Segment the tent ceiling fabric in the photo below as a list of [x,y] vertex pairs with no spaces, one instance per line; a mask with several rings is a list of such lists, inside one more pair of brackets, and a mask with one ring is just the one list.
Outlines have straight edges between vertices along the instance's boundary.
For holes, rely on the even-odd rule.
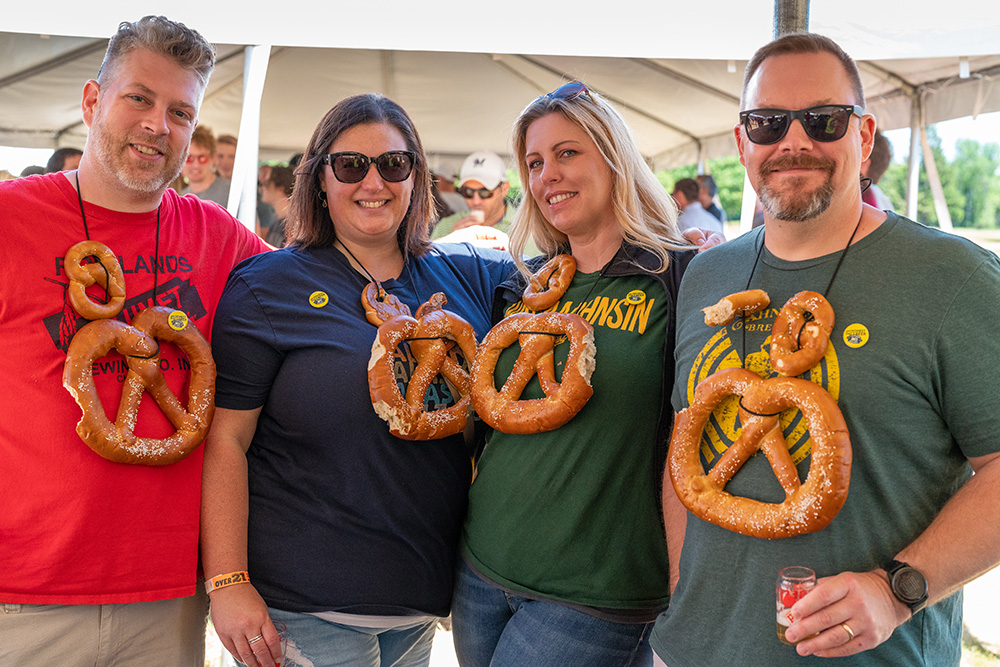
[[[320,117],[337,101],[351,94],[376,91],[394,98],[413,116],[434,169],[452,173],[466,154],[483,147],[507,155],[512,122],[525,105],[569,78],[578,78],[616,103],[633,129],[645,154],[658,167],[673,167],[736,152],[731,130],[737,116],[744,60],[651,57],[638,48],[628,56],[537,55],[293,46],[274,46],[261,103],[260,158],[285,159],[303,149]],[[79,117],[82,84],[97,73],[107,39],[0,32],[0,144],[45,147],[83,145],[87,132]],[[988,53],[968,57],[972,77],[959,79],[959,55],[940,55],[940,43],[928,47],[935,57],[924,57],[901,41],[875,38],[861,53],[894,50],[914,57],[859,60],[869,108],[883,130],[910,126],[911,91],[920,90],[925,123],[1000,110],[1000,55]],[[218,133],[238,134],[244,65],[243,45],[217,45],[220,61],[206,94],[200,120]],[[984,48],[972,26],[960,30],[973,52]],[[985,19],[981,27],[993,28],[993,50],[999,52],[997,24]],[[821,33],[821,19],[810,26]],[[824,33],[838,38],[833,27]]]

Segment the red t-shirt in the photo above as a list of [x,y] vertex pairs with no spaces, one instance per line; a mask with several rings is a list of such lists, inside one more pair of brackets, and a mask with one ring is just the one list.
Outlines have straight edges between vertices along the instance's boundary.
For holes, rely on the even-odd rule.
[[[0,182],[0,461],[0,602],[50,604],[112,604],[174,598],[193,594],[196,580],[202,448],[174,465],[156,467],[113,463],[92,451],[74,431],[82,412],[61,382],[68,341],[85,322],[67,302],[63,258],[69,248],[86,237],[76,192],[63,173]],[[267,249],[267,245],[217,205],[167,190],[159,210],[133,215],[84,203],[89,237],[108,246],[119,259],[125,276],[126,304],[118,318],[128,322],[135,313],[153,303],[154,261],[159,265],[155,304],[183,310],[208,339],[215,310],[230,270],[243,259]],[[123,357],[115,351],[94,362],[93,377],[107,416],[114,422],[126,368]],[[162,342],[161,368],[171,390],[185,404],[188,374],[184,357],[175,346]],[[135,433],[154,438],[164,438],[175,431],[147,393],[142,400]]]

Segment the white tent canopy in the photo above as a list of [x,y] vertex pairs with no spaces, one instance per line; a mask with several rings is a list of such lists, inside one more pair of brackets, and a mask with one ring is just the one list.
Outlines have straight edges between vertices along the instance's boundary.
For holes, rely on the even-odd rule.
[[[200,120],[216,132],[240,135],[242,145],[257,139],[262,159],[286,159],[303,148],[315,124],[336,101],[355,93],[378,91],[395,99],[413,116],[434,169],[452,174],[465,154],[484,147],[508,155],[509,128],[518,113],[529,101],[574,77],[618,103],[654,166],[671,167],[735,152],[732,130],[737,115],[743,67],[754,50],[772,37],[774,4],[752,0],[710,0],[678,6],[624,0],[614,3],[584,1],[513,2],[477,8],[397,0],[369,3],[290,1],[266,12],[252,9],[252,18],[234,16],[233,5],[210,1],[160,4],[113,1],[90,7],[81,18],[78,5],[57,0],[33,8],[21,6],[18,17],[6,17],[0,37],[0,144],[37,147],[82,146],[87,135],[79,111],[82,83],[96,75],[108,37],[120,21],[160,12],[194,27],[216,44],[220,61],[207,91]],[[954,0],[943,13],[940,4],[921,0],[904,5],[847,0],[812,6],[808,29],[831,36],[859,61],[870,110],[882,129],[921,126],[953,118],[1000,110],[1000,10],[967,0]],[[247,45],[272,45],[256,53],[270,55],[259,101],[259,136],[241,132]],[[246,110],[254,118],[258,105],[253,99]]]

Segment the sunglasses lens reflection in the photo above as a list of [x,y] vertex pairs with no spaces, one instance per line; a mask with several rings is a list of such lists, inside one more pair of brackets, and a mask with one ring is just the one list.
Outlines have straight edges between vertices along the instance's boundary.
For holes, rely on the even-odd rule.
[[361,153],[340,153],[329,155],[329,161],[337,179],[345,183],[357,183],[364,179],[367,174],[373,159],[381,177],[390,182],[401,182],[408,178],[413,168],[414,160],[410,153],[402,151],[392,151],[384,153],[376,158],[371,158]]
[[846,133],[850,117],[857,110],[851,107],[831,106],[824,106],[796,111],[773,109],[762,109],[745,112],[741,115],[747,135],[751,142],[764,145],[778,142],[785,136],[793,120],[799,118],[806,134],[815,141],[829,142],[841,139]]

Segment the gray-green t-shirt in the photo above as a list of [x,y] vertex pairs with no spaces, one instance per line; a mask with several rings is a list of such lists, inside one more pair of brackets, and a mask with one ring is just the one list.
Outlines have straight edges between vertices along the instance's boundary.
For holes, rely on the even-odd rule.
[[[800,665],[804,660],[775,637],[775,581],[779,568],[798,564],[813,568],[819,577],[881,567],[921,533],[971,473],[965,458],[997,452],[1000,417],[1000,265],[995,255],[969,242],[891,214],[873,233],[851,246],[827,295],[837,318],[825,358],[804,376],[826,388],[836,399],[848,425],[854,455],[847,503],[828,527],[815,533],[774,540],[746,537],[688,515],[680,581],[668,610],[658,618],[650,643],[669,667]],[[841,253],[799,262],[782,261],[764,250],[749,286],[768,291],[772,306],[764,312],[724,327],[706,327],[700,309],[715,304],[721,297],[745,289],[762,239],[762,228],[698,256],[686,271],[679,299],[674,408],[686,408],[699,381],[722,368],[742,365],[769,378],[769,334],[774,317],[785,301],[802,289],[825,293]],[[946,666],[960,663],[961,593],[917,614],[877,648],[848,658],[824,660],[823,665]],[[785,497],[765,456],[759,455],[746,462],[726,487],[726,492],[780,503]],[[734,418],[720,406],[702,440],[703,464],[713,464],[733,440]],[[786,438],[803,480],[808,470],[809,440],[799,413],[793,409],[785,414]]]

